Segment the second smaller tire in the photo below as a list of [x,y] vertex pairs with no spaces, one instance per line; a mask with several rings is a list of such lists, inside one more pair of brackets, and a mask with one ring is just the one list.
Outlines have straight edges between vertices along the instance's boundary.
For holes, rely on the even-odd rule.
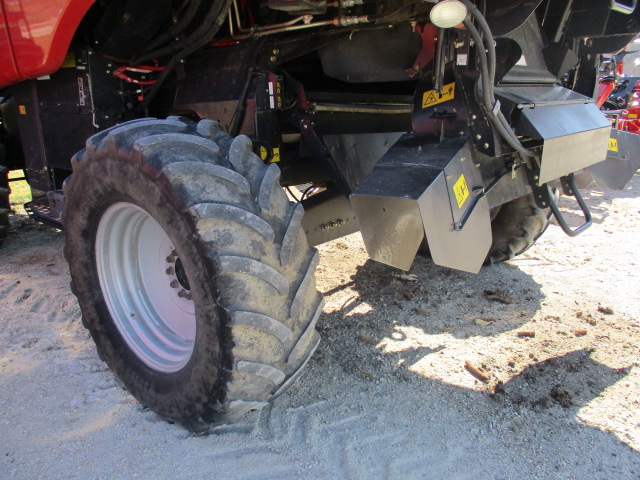
[[491,264],[509,260],[521,254],[531,247],[546,230],[550,222],[551,214],[550,209],[542,209],[536,205],[533,194],[529,194],[513,200],[502,205],[492,222],[492,232],[493,240],[485,264]]

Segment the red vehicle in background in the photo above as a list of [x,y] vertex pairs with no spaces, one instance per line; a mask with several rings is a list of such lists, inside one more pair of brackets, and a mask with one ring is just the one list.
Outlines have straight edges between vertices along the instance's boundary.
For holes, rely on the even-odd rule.
[[[73,290],[100,355],[131,394],[160,415],[196,431],[206,431],[212,423],[233,421],[272,402],[297,380],[321,339],[315,327],[324,305],[313,278],[319,255],[312,247],[360,230],[370,258],[408,271],[418,250],[426,245],[435,264],[470,272],[518,256],[541,237],[553,215],[567,235],[576,236],[591,225],[591,214],[576,185],[575,174],[589,170],[600,184],[622,188],[637,170],[638,135],[613,129],[595,101],[601,55],[619,52],[640,32],[640,8],[631,0],[201,0],[0,0],[0,240],[10,239],[8,170],[24,169],[34,200],[25,206],[32,218],[63,228]],[[585,218],[580,226],[570,227],[554,201],[559,188],[576,201]],[[298,199],[288,187],[311,184]]]

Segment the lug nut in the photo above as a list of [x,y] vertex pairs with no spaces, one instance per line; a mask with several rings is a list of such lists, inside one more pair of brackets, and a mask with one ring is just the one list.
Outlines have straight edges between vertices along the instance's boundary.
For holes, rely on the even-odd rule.
[[172,275],[176,272],[175,271],[173,267],[168,267],[165,271],[166,274],[168,275]]
[[177,279],[175,279],[169,284],[171,288],[178,288],[180,285]]
[[170,256],[167,256],[165,260],[166,260],[167,263],[174,263],[175,261],[175,257],[172,255],[168,255]]
[[188,294],[185,289],[181,289],[178,293],[178,297],[183,298],[187,298]]

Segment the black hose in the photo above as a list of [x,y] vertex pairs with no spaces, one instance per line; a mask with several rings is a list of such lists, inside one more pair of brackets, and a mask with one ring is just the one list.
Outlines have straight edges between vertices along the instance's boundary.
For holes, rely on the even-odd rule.
[[[469,0],[459,0],[465,5],[470,13],[478,23],[483,34],[484,34],[489,61],[489,72],[491,80],[495,79],[496,65],[495,40],[489,26],[484,17],[477,7]],[[493,81],[491,85],[493,86]]]
[[158,77],[156,82],[146,96],[143,102],[135,109],[141,111],[146,109],[161,87],[164,82],[173,71],[177,64],[186,57],[208,43],[210,39],[214,37],[222,25],[226,17],[225,15],[228,10],[232,0],[224,0],[221,2],[216,2],[219,6],[222,2],[222,7],[218,9],[218,13],[213,24],[209,26],[209,30],[198,40],[187,46],[172,57]]
[[495,102],[494,98],[491,94],[491,90],[489,86],[492,82],[492,78],[487,67],[487,54],[483,46],[482,40],[478,31],[469,19],[465,18],[463,22],[470,34],[473,40],[476,45],[476,49],[479,60],[482,83],[482,95],[485,106],[489,111],[491,111]]
[[166,46],[144,54],[134,59],[136,63],[141,63],[172,54],[176,52],[180,54],[184,51],[190,50],[192,46],[197,44],[201,47],[200,43],[204,40],[203,44],[215,35],[224,21],[227,12],[231,4],[231,0],[214,0],[212,6],[206,14],[204,20],[196,30],[186,37],[179,41],[174,42]]
[[492,48],[487,48],[489,56],[493,58],[493,76],[490,69],[491,60],[487,60],[487,52],[484,47],[484,44],[476,27],[470,20],[465,18],[464,24],[476,45],[476,50],[478,54],[480,66],[480,73],[482,80],[482,99],[490,121],[493,126],[509,146],[521,154],[528,157],[535,157],[536,154],[522,146],[520,140],[511,128],[511,126],[500,110],[494,113],[494,106],[496,102],[493,90],[493,84],[495,77],[495,47],[493,37],[486,21],[482,16],[477,8],[467,0],[459,0],[464,3],[473,6],[470,10],[481,26],[484,24],[487,31],[482,30],[485,35],[485,41],[490,44]]
[[175,36],[180,34],[191,22],[194,18],[201,4],[201,0],[191,0],[186,11],[179,21],[173,25],[164,33],[155,38],[152,42],[147,45],[142,55],[146,55],[145,54],[175,38]]

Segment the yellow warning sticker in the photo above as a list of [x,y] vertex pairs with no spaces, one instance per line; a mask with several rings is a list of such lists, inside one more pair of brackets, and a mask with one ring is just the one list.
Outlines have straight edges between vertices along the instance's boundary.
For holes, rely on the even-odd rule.
[[261,159],[261,160],[266,161],[268,157],[267,147],[261,145],[259,149],[259,155]]
[[638,115],[636,114],[629,113],[628,116],[628,118],[638,118]]
[[465,178],[463,173],[456,182],[453,187],[453,191],[457,201],[458,207],[460,209],[470,194]]
[[422,103],[422,108],[427,108],[432,106],[438,104],[454,99],[455,95],[455,82],[444,86],[443,89],[442,94],[438,94],[435,90],[431,90],[424,93]]
[[276,148],[271,149],[271,157],[269,157],[269,152],[266,146],[260,145],[258,154],[261,160],[265,161],[269,160],[270,163],[276,162],[280,162],[280,151],[279,147],[274,147]]
[[18,106],[19,114],[23,115],[26,115],[26,109],[25,105],[20,105]]
[[617,139],[613,138],[611,138],[609,139],[609,143],[608,150],[611,151],[617,152],[619,151],[618,147],[618,143]]

